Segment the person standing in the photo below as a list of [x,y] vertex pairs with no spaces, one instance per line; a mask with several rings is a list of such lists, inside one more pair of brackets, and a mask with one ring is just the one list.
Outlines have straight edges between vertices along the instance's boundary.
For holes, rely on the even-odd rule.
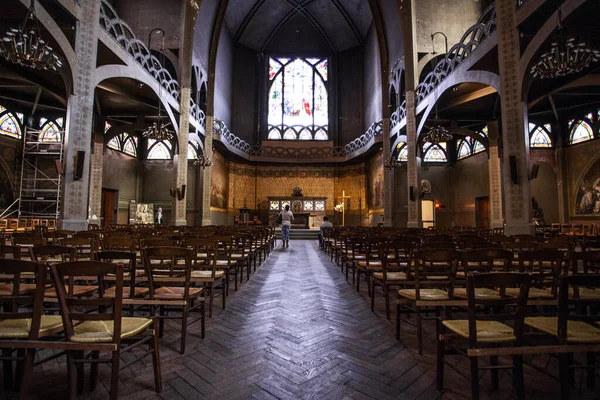
[[282,247],[289,247],[289,237],[292,220],[293,222],[294,216],[290,210],[290,206],[286,205],[284,210],[280,213],[282,217],[282,224],[281,228],[282,232],[282,239],[283,243]]
[[332,223],[329,221],[327,216],[324,216],[323,218],[323,222],[320,226],[320,229],[318,233],[319,247],[322,248],[323,246],[323,229],[325,228],[329,228],[333,227]]

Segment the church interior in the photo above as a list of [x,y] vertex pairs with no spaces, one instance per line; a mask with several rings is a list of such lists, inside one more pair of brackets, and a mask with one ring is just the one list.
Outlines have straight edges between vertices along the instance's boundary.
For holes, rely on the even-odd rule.
[[[0,321],[3,390],[25,398],[139,398],[531,398],[598,398],[600,342],[600,37],[597,28],[600,2],[593,0],[57,0],[3,0],[0,21]],[[38,327],[15,337],[16,297],[27,298],[28,326]],[[467,363],[451,362],[450,341],[463,338]],[[145,332],[148,354],[123,343]],[[491,321],[506,305],[511,323]],[[98,333],[96,312],[113,325]],[[96,306],[94,313],[73,313],[70,307]],[[108,366],[98,366],[98,354],[109,351]],[[295,217],[278,221],[288,207]],[[125,350],[144,360],[135,365]]]

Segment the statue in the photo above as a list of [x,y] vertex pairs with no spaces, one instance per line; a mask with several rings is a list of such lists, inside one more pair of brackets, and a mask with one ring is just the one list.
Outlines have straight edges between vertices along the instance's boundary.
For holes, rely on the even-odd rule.
[[303,197],[302,190],[300,187],[294,187],[293,190],[292,197]]

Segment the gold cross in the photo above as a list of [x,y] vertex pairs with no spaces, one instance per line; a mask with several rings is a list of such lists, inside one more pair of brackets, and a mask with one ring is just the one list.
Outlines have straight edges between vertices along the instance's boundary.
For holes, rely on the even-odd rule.
[[345,194],[345,190],[344,190],[341,197],[337,197],[342,199],[343,208],[342,209],[342,226],[345,226],[345,207],[346,209],[345,203],[345,199],[349,199],[352,197],[350,196],[346,196]]

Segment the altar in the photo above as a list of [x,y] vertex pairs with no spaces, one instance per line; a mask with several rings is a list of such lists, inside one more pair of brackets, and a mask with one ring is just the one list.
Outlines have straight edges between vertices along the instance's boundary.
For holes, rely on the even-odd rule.
[[269,225],[274,224],[279,213],[284,210],[286,205],[290,205],[290,209],[294,214],[294,220],[291,227],[296,229],[303,228],[319,227],[322,221],[322,217],[326,215],[326,203],[327,197],[312,197],[280,196],[268,196],[269,210]]

